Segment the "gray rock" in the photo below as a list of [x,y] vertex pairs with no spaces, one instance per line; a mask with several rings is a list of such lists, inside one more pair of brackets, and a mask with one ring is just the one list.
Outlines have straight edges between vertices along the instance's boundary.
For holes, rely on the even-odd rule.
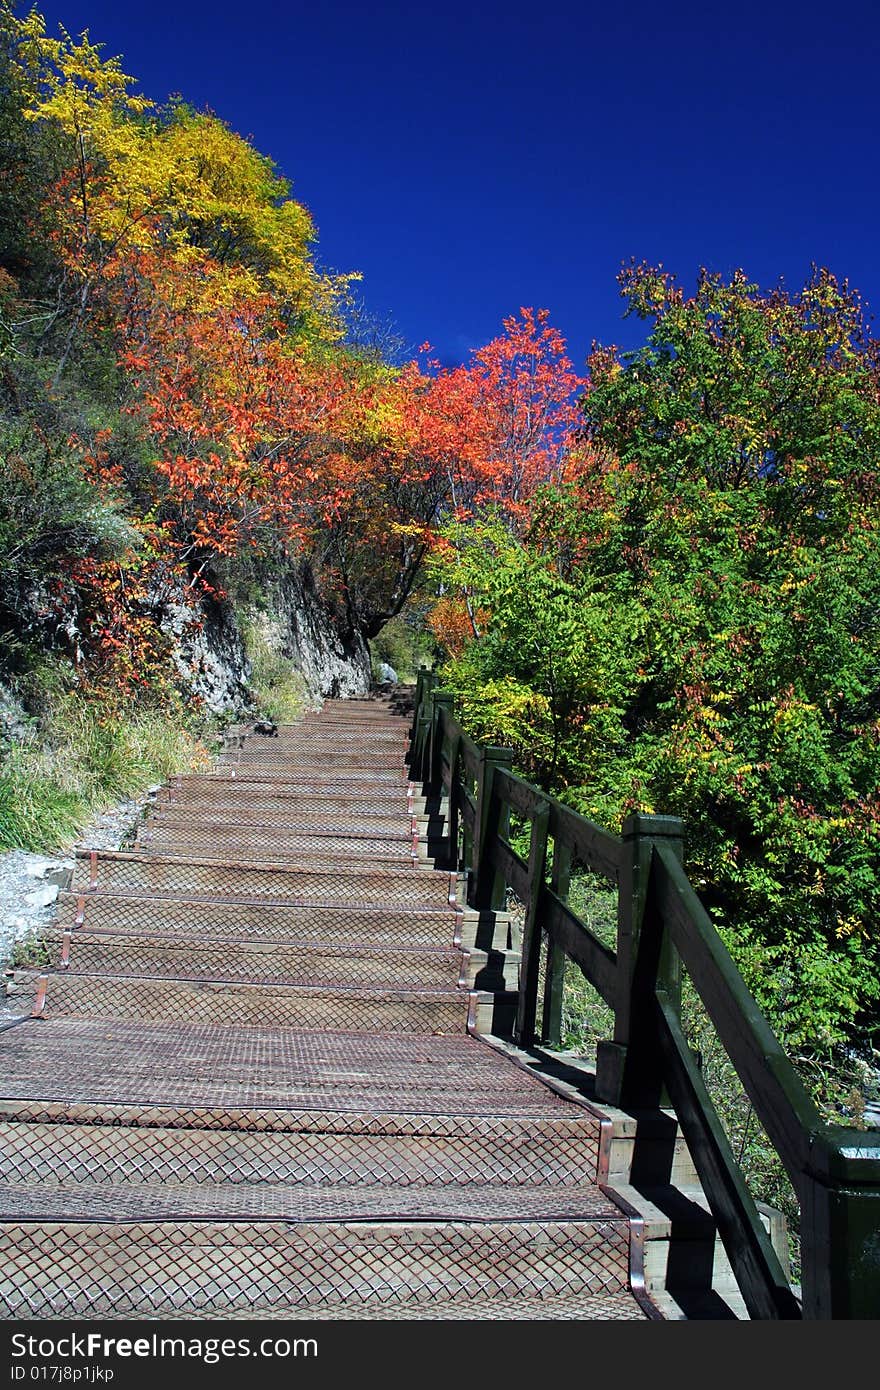
[[348,631],[319,593],[310,567],[304,563],[274,578],[266,588],[264,609],[254,616],[271,648],[290,661],[301,674],[309,698],[316,701],[326,698],[363,697],[369,693],[371,681],[371,664],[366,642],[360,633]]
[[25,895],[25,903],[30,906],[38,908],[46,907],[55,902],[58,896],[59,890],[58,884],[46,884]]
[[21,742],[27,737],[29,726],[27,714],[23,707],[7,687],[0,685],[0,741],[11,743]]
[[25,871],[28,876],[52,883],[63,884],[73,861],[60,861],[56,859],[51,860],[36,858],[26,866]]

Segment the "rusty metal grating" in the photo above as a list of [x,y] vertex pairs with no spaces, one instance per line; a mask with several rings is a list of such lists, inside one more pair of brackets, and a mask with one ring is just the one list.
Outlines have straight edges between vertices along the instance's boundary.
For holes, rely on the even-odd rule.
[[451,1299],[541,1297],[623,1291],[627,1282],[628,1233],[624,1222],[583,1221],[560,1223],[416,1223],[335,1225],[267,1223],[142,1223],[118,1225],[46,1223],[41,1230],[11,1222],[0,1225],[0,1306],[10,1318],[59,1315],[99,1317],[109,1312],[160,1315],[169,1310],[247,1308],[280,1302],[299,1307],[329,1302],[427,1303]]
[[[349,811],[326,809],[320,804],[297,809],[272,802],[256,809],[249,801],[218,808],[199,808],[198,832],[240,830],[251,832],[272,830],[321,836],[345,836],[359,841],[409,836],[412,816],[402,808],[393,816],[378,812],[366,819]],[[150,830],[194,829],[193,807],[175,807],[174,803],[164,803],[152,810],[145,825]]]
[[184,1220],[212,1221],[281,1220],[302,1223],[332,1222],[425,1221],[511,1222],[604,1220],[621,1222],[621,1212],[612,1210],[595,1185],[511,1189],[502,1184],[459,1187],[455,1184],[421,1185],[400,1189],[383,1186],[259,1182],[219,1183],[210,1180],[201,1184],[179,1180],[165,1184],[129,1182],[112,1186],[91,1182],[69,1183],[47,1180],[38,1184],[0,1186],[5,1220],[120,1222]]
[[399,834],[397,839],[352,837],[331,833],[298,833],[277,829],[252,829],[246,824],[224,832],[216,828],[203,829],[176,827],[168,828],[149,822],[137,835],[137,852],[163,851],[180,855],[185,853],[264,860],[308,858],[314,862],[332,864],[336,861],[365,860],[373,862],[389,861],[405,864],[412,858],[412,834]]
[[224,756],[231,758],[240,756],[241,760],[271,763],[317,754],[315,761],[324,761],[326,755],[329,760],[341,762],[351,761],[351,765],[380,766],[389,759],[396,766],[403,762],[406,752],[406,742],[397,735],[375,731],[370,733],[368,745],[362,735],[353,732],[347,735],[336,729],[323,730],[317,727],[304,732],[261,740],[254,738],[247,739],[241,747],[226,749]]
[[[317,760],[310,764],[305,762],[299,769],[261,767],[250,765],[221,765],[216,770],[201,775],[205,783],[213,787],[234,783],[251,783],[265,794],[266,788],[277,789],[283,794],[285,788],[315,790],[320,786],[322,774],[328,770]],[[332,769],[333,782],[338,789],[368,790],[373,788],[384,791],[390,789],[399,790],[406,782],[405,770],[389,768],[357,768],[340,766]],[[183,785],[187,785],[186,779],[181,779]]]
[[[204,1023],[235,1027],[265,1024],[307,1030],[365,1033],[390,1030],[422,1034],[460,1033],[466,1023],[468,1000],[460,991],[384,991],[335,987],[327,989],[282,985],[249,985],[225,981],[190,981],[136,977],[86,976],[68,972],[50,974],[42,1014],[49,1020],[65,1015],[158,1023],[193,1017]],[[36,994],[38,975],[18,970],[14,977],[13,994],[31,998]]]
[[377,781],[364,777],[348,780],[337,777],[331,785],[309,778],[249,782],[246,778],[212,773],[197,779],[183,777],[172,779],[159,794],[156,804],[192,804],[202,806],[238,804],[258,808],[265,805],[285,806],[292,803],[305,807],[318,806],[335,806],[355,809],[358,816],[369,813],[366,808],[374,808],[383,815],[400,808],[402,792],[408,784],[396,778]]
[[[65,1017],[31,1022],[0,1035],[4,1063],[0,1084],[3,1099],[79,1105],[89,1103],[174,1107],[196,1118],[184,1122],[200,1126],[207,1112],[222,1112],[227,1116],[262,1110],[311,1110],[339,1114],[345,1110],[368,1119],[355,1121],[359,1129],[374,1114],[399,1117],[405,1115],[458,1116],[479,1115],[490,1117],[572,1115],[573,1105],[466,1034],[373,1034],[368,1049],[361,1034],[309,1032],[264,1024],[232,1029],[203,1022],[147,1024],[135,1021]],[[244,1120],[249,1128],[269,1123],[257,1117]]]
[[[234,1319],[333,1321],[365,1320],[398,1321],[404,1320],[457,1321],[557,1321],[566,1320],[589,1321],[645,1320],[646,1314],[632,1293],[603,1293],[599,1294],[546,1298],[497,1299],[488,1300],[472,1299],[462,1302],[440,1300],[422,1304],[358,1303],[356,1310],[349,1304],[324,1304],[295,1308],[289,1306],[259,1307],[244,1312],[201,1310],[200,1319]],[[163,1321],[191,1317],[189,1313],[163,1313]]]
[[280,901],[268,904],[209,902],[185,899],[150,899],[143,897],[119,896],[103,891],[99,894],[81,895],[66,893],[59,895],[59,919],[61,926],[72,926],[81,914],[83,926],[95,931],[109,931],[148,935],[197,933],[205,939],[340,944],[383,945],[393,949],[408,946],[444,946],[452,944],[455,918],[445,903],[441,908],[351,908],[345,905],[316,906],[310,905],[291,906]]
[[472,1122],[455,1133],[330,1133],[122,1127],[118,1125],[0,1122],[0,1184],[30,1184],[35,1182],[128,1184],[285,1183],[342,1186],[353,1184],[375,1187],[471,1186],[548,1187],[582,1184],[596,1177],[598,1125],[585,1121],[521,1121],[485,1132]]
[[400,788],[396,787],[391,794],[368,788],[356,793],[342,792],[319,797],[311,790],[271,788],[268,795],[259,795],[243,783],[227,782],[220,787],[212,785],[180,791],[170,786],[156,801],[156,813],[160,815],[193,817],[210,818],[232,817],[240,824],[244,817],[259,824],[268,816],[286,820],[339,820],[355,818],[369,832],[373,820],[385,821],[392,817],[399,825],[404,809]]
[[[369,1109],[363,1096],[360,1104],[338,1104],[339,1096],[332,1099],[333,1109],[321,1108],[320,1097],[312,1096],[310,1104],[285,1104],[287,1097],[271,1106],[258,1104],[249,1108],[218,1104],[189,1105],[154,1096],[145,1100],[65,1099],[49,1096],[37,1099],[0,1098],[0,1121],[58,1126],[123,1127],[127,1130],[219,1131],[225,1133],[356,1135],[406,1135],[437,1138],[458,1138],[462,1133],[491,1135],[497,1142],[525,1143],[521,1126],[537,1117],[543,1121],[548,1112],[531,1104],[519,1106],[503,1097],[491,1115],[464,1095],[454,1097],[455,1105],[425,1113],[424,1105],[431,1102],[430,1096],[406,1109],[407,1095],[399,1096],[383,1107],[384,1096],[377,1088],[369,1099],[375,1104]],[[549,1123],[560,1124],[559,1114],[553,1111]]]
[[405,764],[402,756],[371,757],[368,753],[358,756],[353,753],[346,756],[305,749],[300,753],[291,752],[285,757],[267,758],[249,758],[236,754],[221,755],[217,760],[218,774],[235,772],[239,776],[271,778],[297,774],[301,769],[320,770],[335,777],[338,770],[353,773],[362,773],[371,779],[385,773],[389,779],[405,780]]
[[[206,897],[234,902],[282,900],[317,905],[367,905],[440,906],[449,896],[448,875],[417,867],[382,871],[335,869],[330,874],[268,863],[219,866],[211,861],[199,863],[195,858],[177,861],[171,855],[146,859],[131,855],[100,853],[97,857],[93,891],[162,896]],[[93,869],[88,856],[78,857],[72,887],[74,893],[89,893]]]
[[[456,987],[462,960],[455,949],[408,951],[350,946],[333,950],[325,946],[301,944],[296,947],[247,944],[232,940],[218,948],[217,942],[205,942],[202,936],[180,940],[159,937],[141,938],[90,934],[79,928],[68,944],[68,966],[79,974],[146,975],[184,979],[240,981],[266,984],[337,985],[378,987]],[[43,947],[54,947],[52,964],[57,968],[64,941],[62,932],[46,935]],[[25,962],[36,969],[40,962]]]

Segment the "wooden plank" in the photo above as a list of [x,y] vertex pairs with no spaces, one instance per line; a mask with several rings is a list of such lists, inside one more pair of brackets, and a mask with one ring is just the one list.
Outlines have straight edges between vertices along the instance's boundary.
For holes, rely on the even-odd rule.
[[604,945],[551,889],[543,887],[540,909],[541,922],[550,935],[553,942],[578,964],[585,976],[609,1006],[614,1007],[617,989],[617,956]]
[[556,842],[568,848],[586,868],[601,874],[610,881],[616,881],[622,848],[622,840],[563,804],[555,798],[546,796],[537,788],[513,772],[506,771],[498,774],[499,792],[517,813],[528,819],[532,818],[536,804],[541,800],[546,800],[550,807],[550,833]]
[[458,793],[458,809],[460,820],[472,836],[476,819],[476,804],[475,799],[469,791],[459,784]]
[[492,846],[491,853],[497,868],[520,900],[527,905],[529,896],[529,871],[526,863],[503,838],[496,836]]
[[657,996],[657,1036],[664,1063],[664,1076],[676,1114],[750,1317],[758,1319],[801,1319],[801,1311],[782,1270],[700,1074],[683,1035],[674,1004],[659,990]]
[[754,1106],[757,1115],[797,1189],[811,1154],[811,1136],[824,1128],[815,1106],[743,981],[678,860],[666,848],[658,847],[655,858],[658,909],[722,1042]]
[[622,851],[622,839],[606,830],[554,799],[551,803],[551,833],[557,844],[564,845],[584,867],[601,875],[611,882],[616,882]]
[[461,760],[468,779],[475,782],[478,778],[480,762],[480,748],[461,731],[460,740]]
[[531,820],[538,802],[549,802],[550,798],[541,794],[539,789],[508,769],[500,769],[496,775],[499,795],[509,804],[510,808],[525,818]]

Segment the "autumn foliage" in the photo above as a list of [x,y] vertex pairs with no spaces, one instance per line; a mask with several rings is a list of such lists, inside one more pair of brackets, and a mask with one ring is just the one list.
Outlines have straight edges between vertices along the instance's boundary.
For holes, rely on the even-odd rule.
[[[107,578],[107,606],[133,593],[149,567],[144,545],[181,570],[186,590],[197,600],[199,585],[222,585],[248,555],[276,569],[307,562],[343,624],[370,637],[406,603],[445,516],[476,515],[492,505],[521,520],[533,488],[563,474],[581,385],[545,312],[526,311],[505,321],[503,333],[462,367],[444,371],[429,360],[396,368],[346,345],[342,314],[355,275],[327,276],[315,265],[312,219],[268,160],[212,114],[196,112],[179,100],[161,108],[135,92],[134,80],[86,36],[49,38],[38,12],[18,21],[5,9],[6,60],[18,95],[20,126],[33,151],[47,134],[56,153],[42,171],[44,181],[33,229],[47,249],[57,309],[19,318],[41,325],[36,349],[51,359],[51,389],[57,398],[96,355],[115,377],[116,420],[98,430],[76,429],[84,470],[106,505],[123,509],[140,541],[116,562],[132,579],[118,591]],[[69,574],[70,600],[88,607],[101,570],[85,557]],[[122,603],[134,635],[150,598]],[[89,473],[90,461],[103,454],[117,463]]]

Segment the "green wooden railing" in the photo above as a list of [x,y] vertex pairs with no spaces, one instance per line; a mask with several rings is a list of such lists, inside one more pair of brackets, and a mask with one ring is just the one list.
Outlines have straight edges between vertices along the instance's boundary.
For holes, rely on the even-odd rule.
[[[508,886],[525,907],[515,1039],[525,1049],[538,1042],[539,962],[543,940],[546,946],[540,1037],[551,1044],[558,1041],[565,958],[572,959],[615,1014],[614,1036],[597,1047],[596,1094],[600,1100],[628,1110],[665,1106],[673,1108],[751,1318],[875,1318],[880,1316],[880,1132],[826,1126],[747,988],[682,868],[683,823],[675,817],[631,814],[618,837],[587,820],[512,772],[510,749],[474,744],[453,715],[453,695],[437,689],[437,675],[423,671],[418,676],[410,753],[410,776],[424,784],[428,797],[446,797],[444,830],[455,866],[467,872],[469,907],[488,911],[504,908]],[[777,1257],[680,1025],[681,966],[685,967],[759,1119],[791,1179],[801,1210],[802,1298],[796,1300]],[[618,887],[617,950],[605,946],[566,903],[573,861]],[[516,853],[508,838],[511,812],[530,827],[528,860]]]

